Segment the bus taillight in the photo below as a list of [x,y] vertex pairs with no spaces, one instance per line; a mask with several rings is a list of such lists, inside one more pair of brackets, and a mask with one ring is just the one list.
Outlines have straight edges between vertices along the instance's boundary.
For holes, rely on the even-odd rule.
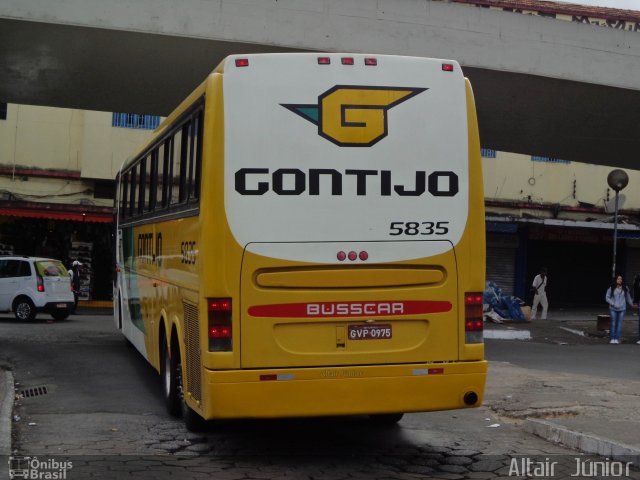
[[483,296],[482,292],[467,292],[465,295],[465,343],[470,344],[483,342]]
[[215,352],[228,351],[232,351],[232,303],[231,298],[207,298],[208,325],[209,351]]

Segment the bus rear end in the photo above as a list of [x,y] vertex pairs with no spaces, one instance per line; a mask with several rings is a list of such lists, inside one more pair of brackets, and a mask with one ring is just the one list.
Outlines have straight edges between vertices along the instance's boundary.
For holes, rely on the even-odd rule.
[[471,90],[456,61],[404,57],[330,54],[274,54],[228,58],[221,69],[224,122],[224,230],[227,239],[223,271],[229,288],[229,296],[208,295],[209,318],[217,318],[216,309],[227,310],[228,331],[212,323],[204,375],[208,401],[202,403],[206,418],[278,417],[361,414],[382,415],[480,406],[486,377],[482,333],[482,296],[485,260],[483,192],[475,109]]

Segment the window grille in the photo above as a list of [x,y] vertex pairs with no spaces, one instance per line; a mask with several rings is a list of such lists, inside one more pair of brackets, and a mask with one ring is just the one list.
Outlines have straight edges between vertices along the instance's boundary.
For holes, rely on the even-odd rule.
[[136,114],[114,112],[112,116],[112,126],[115,127],[154,130],[160,125],[160,116]]
[[563,164],[568,164],[572,163],[568,160],[565,160],[551,157],[539,156],[531,156],[531,160],[533,161],[550,163]]
[[496,158],[496,150],[485,148],[481,148],[481,156],[484,158]]

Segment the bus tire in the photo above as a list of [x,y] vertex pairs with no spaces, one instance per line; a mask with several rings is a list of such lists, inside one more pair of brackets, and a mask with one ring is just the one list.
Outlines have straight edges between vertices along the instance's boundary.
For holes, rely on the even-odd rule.
[[161,376],[163,384],[163,391],[165,399],[165,403],[168,413],[173,416],[179,416],[181,413],[182,396],[181,368],[179,357],[179,351],[174,353],[173,359],[169,352],[166,336],[162,339],[162,347]]
[[369,418],[371,422],[377,425],[384,426],[392,426],[398,423],[403,417],[404,413],[393,413],[391,414],[380,414],[370,415]]
[[187,429],[191,432],[203,432],[206,428],[207,424],[206,420],[202,417],[196,412],[188,406],[184,400],[182,402],[182,414],[183,420]]

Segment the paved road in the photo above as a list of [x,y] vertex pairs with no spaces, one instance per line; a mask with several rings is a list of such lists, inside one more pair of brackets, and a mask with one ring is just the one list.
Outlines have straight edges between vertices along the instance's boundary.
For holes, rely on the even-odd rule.
[[587,345],[581,344],[565,345],[539,342],[535,341],[486,340],[486,358],[491,361],[508,362],[517,366],[554,372],[581,374],[601,377],[640,380],[640,345],[635,344],[613,345],[606,344],[598,345]]
[[41,386],[47,387],[47,394],[20,400],[14,411],[21,419],[14,423],[14,447],[16,455],[70,460],[74,467],[65,478],[163,478],[174,475],[178,478],[255,479],[277,478],[335,480],[345,479],[490,478],[507,476],[516,455],[529,455],[544,459],[554,454],[561,464],[553,478],[569,478],[574,469],[575,452],[549,443],[525,432],[515,423],[502,422],[488,407],[469,410],[406,415],[398,427],[389,428],[375,427],[362,418],[223,422],[215,424],[203,435],[186,432],[181,422],[165,415],[157,373],[114,331],[111,316],[79,316],[64,322],[17,323],[9,317],[0,317],[0,362],[9,365],[21,390]]

